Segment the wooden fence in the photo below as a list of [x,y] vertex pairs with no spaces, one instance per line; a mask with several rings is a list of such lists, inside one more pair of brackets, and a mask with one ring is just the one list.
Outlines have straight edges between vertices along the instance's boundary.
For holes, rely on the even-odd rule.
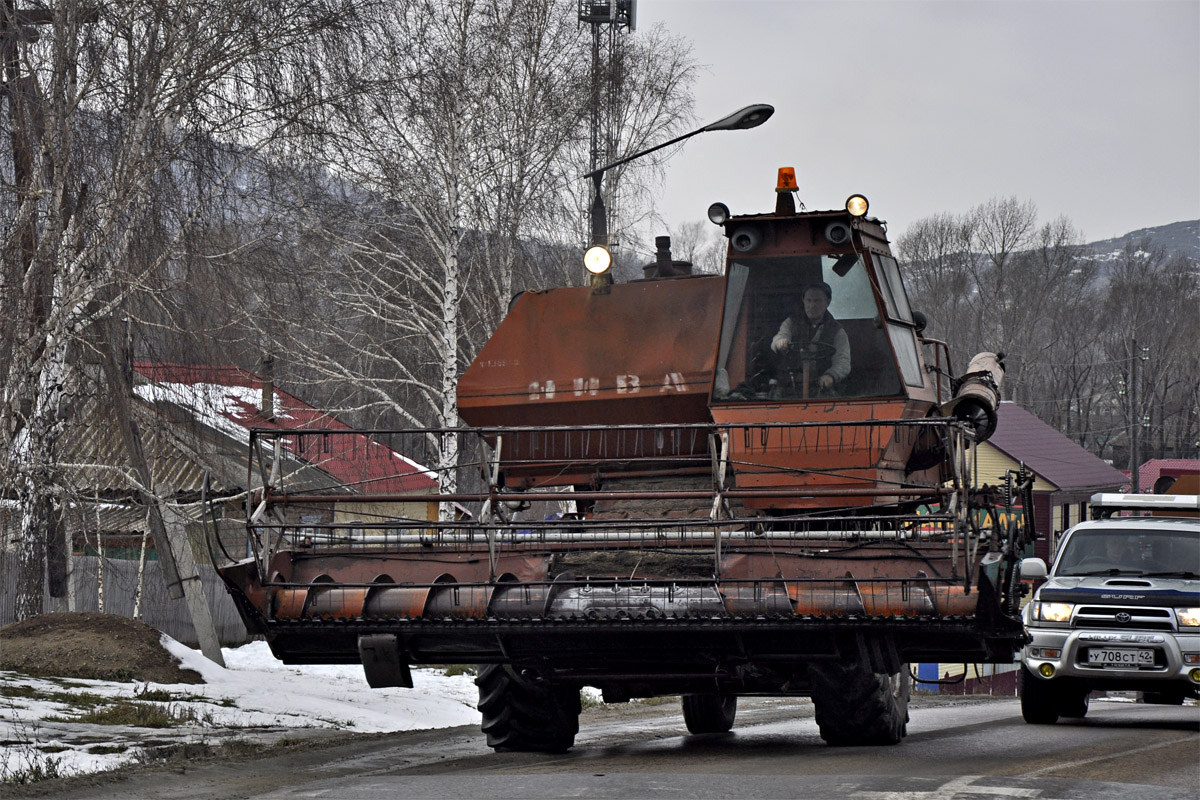
[[[172,600],[167,592],[157,560],[146,563],[139,620],[192,647],[198,647],[198,641],[184,599]],[[201,563],[197,565],[220,642],[224,646],[235,646],[247,642],[250,638],[222,581],[210,565]],[[103,567],[105,612],[133,618],[138,561],[105,558]],[[71,560],[72,580],[74,587],[74,611],[99,611],[98,597],[100,558],[74,555]],[[10,551],[0,554],[0,627],[15,621],[16,554]],[[53,599],[46,595],[43,608],[47,611],[68,611],[65,599]]]

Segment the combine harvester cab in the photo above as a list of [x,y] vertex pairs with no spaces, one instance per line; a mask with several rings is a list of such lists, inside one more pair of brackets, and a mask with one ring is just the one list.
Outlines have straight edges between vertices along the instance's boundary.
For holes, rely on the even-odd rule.
[[[923,337],[920,316],[911,310],[881,222],[866,216],[866,199],[855,195],[838,211],[797,212],[783,172],[774,213],[735,217],[718,203],[709,212],[730,241],[725,275],[701,276],[671,258],[667,241],[641,281],[523,293],[459,382],[459,410],[470,429],[409,431],[369,432],[255,431],[251,451],[265,487],[247,508],[251,558],[217,564],[251,630],[265,635],[277,657],[292,663],[362,663],[372,686],[411,685],[411,664],[475,663],[484,731],[496,749],[560,751],[571,746],[578,728],[580,687],[597,687],[606,701],[681,694],[685,722],[692,733],[729,730],[739,695],[811,695],[822,737],[831,744],[896,744],[905,734],[911,662],[1009,662],[1024,642],[1017,566],[1035,536],[1016,508],[1030,508],[1030,475],[989,476],[998,486],[974,489],[974,445],[993,431],[1002,365],[992,353],[975,357],[965,374],[951,378],[945,344]],[[453,435],[476,458],[480,490],[454,493],[411,488],[429,440]],[[315,489],[305,470],[334,458],[361,459],[361,480],[333,489]],[[802,330],[808,304],[822,308],[823,331]],[[382,490],[406,478],[406,491]],[[471,507],[470,518],[446,511]]]

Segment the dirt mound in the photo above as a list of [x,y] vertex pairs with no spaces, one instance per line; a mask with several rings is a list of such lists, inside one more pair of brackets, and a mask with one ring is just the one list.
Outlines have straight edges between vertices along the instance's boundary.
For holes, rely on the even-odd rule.
[[0,669],[44,677],[67,677],[122,681],[141,681],[159,683],[203,683],[201,676],[193,670],[181,669],[178,660],[161,645],[161,632],[139,621],[120,616],[91,612],[43,614],[0,628]]

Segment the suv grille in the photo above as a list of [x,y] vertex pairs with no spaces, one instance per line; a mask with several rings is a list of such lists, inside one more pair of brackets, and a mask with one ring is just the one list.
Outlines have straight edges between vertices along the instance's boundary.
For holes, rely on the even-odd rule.
[[1075,628],[1094,628],[1128,630],[1155,630],[1170,631],[1175,630],[1169,609],[1161,608],[1107,606],[1082,606],[1077,610],[1073,623]]

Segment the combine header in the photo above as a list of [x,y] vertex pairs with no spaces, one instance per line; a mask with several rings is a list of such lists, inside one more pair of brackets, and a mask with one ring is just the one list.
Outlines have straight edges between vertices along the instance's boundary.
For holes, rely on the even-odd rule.
[[[992,433],[1002,369],[999,357],[981,353],[960,377],[950,377],[946,344],[924,337],[921,316],[912,312],[881,222],[866,216],[866,199],[856,195],[841,210],[796,212],[785,173],[774,213],[734,217],[719,203],[709,213],[730,241],[725,275],[703,277],[671,258],[666,240],[642,281],[523,293],[461,379],[457,402],[468,429],[369,432],[345,431],[258,430],[250,443],[263,488],[248,507],[249,558],[236,560],[219,551],[218,566],[250,630],[265,636],[276,656],[288,663],[362,663],[371,686],[411,686],[411,664],[475,663],[484,731],[496,749],[560,751],[571,747],[578,728],[580,687],[597,687],[607,702],[679,694],[692,733],[729,730],[739,695],[810,695],[823,739],[834,745],[894,744],[905,735],[911,661],[1009,662],[1026,638],[1019,620],[1017,566],[1035,534],[1013,509],[1030,508],[1028,475],[982,476],[998,485],[975,490],[974,445]],[[429,440],[460,436],[460,452],[478,453],[479,491],[448,494],[425,488],[386,489],[397,451],[419,460]],[[329,487],[311,479],[311,466],[333,457],[362,466],[358,485]],[[390,474],[369,464],[392,458]]]

